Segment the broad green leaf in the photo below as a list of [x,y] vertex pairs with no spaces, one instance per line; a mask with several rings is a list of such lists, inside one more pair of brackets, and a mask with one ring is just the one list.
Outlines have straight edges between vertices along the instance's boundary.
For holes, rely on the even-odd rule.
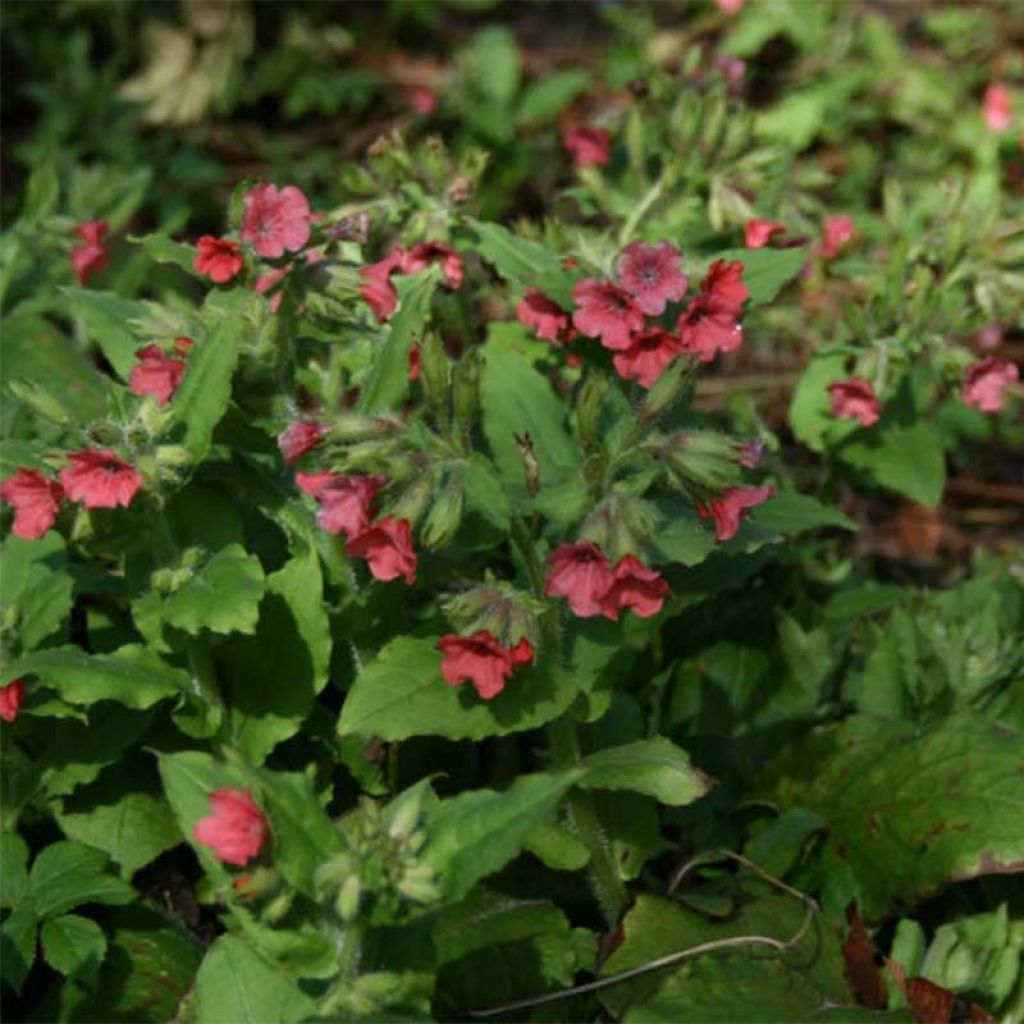
[[651,796],[668,806],[682,806],[693,802],[706,794],[713,784],[709,777],[689,763],[688,754],[664,737],[658,736],[596,751],[582,759],[581,766],[586,772],[579,782],[582,787],[596,789],[627,790]]
[[590,858],[590,853],[586,846],[570,829],[553,818],[537,825],[524,844],[524,848],[535,856],[548,867],[553,869],[574,871],[586,866]]
[[519,102],[516,120],[518,124],[528,126],[537,125],[554,118],[579,94],[585,92],[591,82],[591,74],[581,67],[553,73],[530,85],[523,93]]
[[176,265],[190,274],[194,273],[193,262],[197,252],[193,246],[172,241],[166,234],[158,233],[152,233],[144,236],[129,236],[129,241],[143,247],[148,255],[157,263],[171,264]]
[[785,811],[754,834],[743,849],[744,855],[776,878],[783,878],[793,869],[810,840],[825,830],[827,823],[818,815],[803,808],[792,808]]
[[946,475],[944,450],[941,439],[934,426],[926,422],[920,422],[910,427],[891,427],[874,432],[863,440],[851,440],[840,449],[839,456],[846,462],[858,468],[866,470],[882,485],[905,495],[914,501],[930,507],[936,506],[942,498]]
[[163,796],[132,760],[105,771],[97,783],[65,800],[55,815],[66,836],[104,851],[120,868],[126,878],[181,841],[180,831]]
[[21,901],[26,887],[28,875],[27,869],[28,849],[25,843],[16,832],[5,831],[0,834],[0,908],[13,908]]
[[793,393],[789,413],[789,422],[798,439],[816,452],[824,452],[827,439],[850,432],[856,425],[838,421],[831,415],[831,398],[827,388],[829,384],[849,377],[846,356],[837,352],[816,355],[806,367]]
[[9,915],[0,926],[0,978],[16,992],[18,992],[35,959],[36,951],[36,940],[38,920],[36,914],[30,910],[19,908]]
[[10,535],[4,543],[0,555],[3,565],[0,574],[0,603],[7,614],[16,613],[16,631],[22,651],[31,651],[54,632],[66,619],[72,604],[73,579],[67,569],[67,558],[64,539],[52,530],[42,538],[30,541]]
[[742,279],[750,294],[749,300],[752,307],[771,302],[784,285],[798,275],[807,258],[806,249],[743,249],[726,250],[715,254],[711,260],[740,261],[744,266]]
[[77,842],[59,841],[46,846],[36,858],[32,866],[22,907],[36,914],[40,918],[61,914],[79,905],[91,903],[121,904],[130,902],[136,898],[136,893],[130,885],[108,873],[108,858],[103,852]]
[[226,665],[225,684],[229,698],[228,722],[236,745],[251,761],[261,762],[275,745],[297,732],[327,680],[332,646],[319,559],[315,551],[309,548],[268,577],[266,593],[259,609],[259,622],[253,637],[237,637],[218,651],[218,661]]
[[714,532],[705,521],[701,520],[690,506],[675,498],[661,502],[662,517],[657,531],[652,540],[655,564],[669,564],[674,563],[689,567],[698,565],[716,550],[717,544]]
[[259,559],[247,553],[240,544],[231,544],[220,550],[179,589],[170,595],[163,603],[162,616],[168,624],[196,636],[205,629],[224,634],[235,632],[250,633],[255,630],[264,586],[263,570]]
[[421,273],[396,279],[395,284],[400,304],[391,321],[387,339],[377,353],[361,391],[358,406],[362,412],[378,412],[398,407],[408,392],[408,361],[410,348],[422,335],[427,325],[433,295],[440,279],[440,269],[433,267]]
[[438,735],[453,739],[481,739],[536,727],[558,716],[571,705],[578,691],[593,682],[587,671],[555,670],[548,662],[518,670],[501,694],[486,702],[479,698],[468,684],[455,688],[444,681],[440,672],[441,654],[435,649],[436,639],[401,636],[391,641],[360,671],[343,704],[339,728],[341,735],[361,734],[393,741],[419,735]]
[[509,527],[510,507],[508,498],[502,487],[501,482],[490,460],[478,452],[474,452],[466,462],[465,485],[467,510],[475,513],[501,531],[507,531]]
[[484,433],[507,490],[517,494],[523,491],[525,478],[523,458],[516,440],[516,436],[528,435],[538,464],[542,488],[576,472],[579,466],[579,452],[566,427],[566,408],[555,394],[548,380],[513,351],[489,343],[484,349],[485,359],[481,382],[481,398]]
[[792,535],[824,527],[838,527],[849,530],[856,530],[856,523],[836,508],[825,505],[811,496],[789,491],[779,494],[750,512],[750,520],[760,526],[784,535]]
[[8,665],[0,677],[0,686],[24,675],[34,675],[53,688],[71,704],[91,704],[105,699],[115,700],[130,708],[145,709],[163,699],[189,691],[191,684],[187,673],[168,664],[147,648],[131,643],[110,654],[88,654],[73,645],[30,653]]
[[484,260],[492,265],[518,296],[528,287],[535,287],[565,309],[570,310],[574,305],[572,297],[573,279],[563,266],[560,257],[541,244],[515,235],[502,225],[472,220],[467,221],[477,236],[475,248]]
[[51,967],[68,977],[81,979],[91,986],[106,953],[107,943],[103,930],[93,920],[74,914],[67,914],[54,918],[50,918],[43,923],[40,934],[43,956]]
[[196,980],[195,1023],[203,1024],[290,1024],[306,1017],[313,1009],[313,1001],[293,984],[274,971],[273,967],[241,940],[229,935],[223,935],[211,946],[200,967]]
[[524,843],[538,823],[549,816],[579,775],[574,772],[522,776],[504,791],[478,790],[464,793],[428,807],[425,821],[427,839],[421,859],[436,871],[443,895],[449,899],[459,899],[471,891],[476,883],[499,869],[522,850]]
[[136,350],[144,344],[136,334],[133,323],[147,319],[147,306],[142,302],[123,298],[113,293],[84,288],[65,289],[70,299],[73,314],[82,320],[87,336],[97,345],[122,381],[128,381],[133,366],[136,362]]
[[227,410],[231,396],[232,380],[238,357],[239,348],[244,332],[253,330],[252,325],[240,314],[234,317],[225,315],[211,332],[188,353],[186,373],[170,405],[178,421],[184,425],[183,443],[197,461],[204,459],[210,449],[214,429]]
[[949,882],[997,872],[1024,872],[1024,831],[1018,825],[1024,806],[1024,737],[973,715],[952,715],[927,728],[857,715],[811,734],[805,741],[787,751],[771,768],[776,781],[769,791],[782,806],[801,806],[816,813],[828,822],[827,852],[852,872],[864,914],[875,919],[898,906],[912,905]]

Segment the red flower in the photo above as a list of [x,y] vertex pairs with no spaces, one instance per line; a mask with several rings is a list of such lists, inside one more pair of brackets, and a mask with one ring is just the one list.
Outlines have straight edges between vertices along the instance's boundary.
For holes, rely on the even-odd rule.
[[241,238],[252,243],[255,250],[262,258],[279,259],[286,252],[297,252],[308,242],[310,235],[310,205],[304,194],[296,186],[287,186],[279,190],[274,184],[255,185],[244,197],[245,211],[242,223]]
[[413,549],[410,524],[405,520],[398,520],[393,517],[385,516],[375,522],[348,542],[346,549],[349,556],[367,558],[371,574],[379,580],[390,581],[402,575],[408,585],[414,582],[417,557]]
[[71,258],[74,274],[79,283],[84,286],[92,273],[106,268],[108,264],[107,253],[102,243],[109,229],[108,223],[104,220],[94,220],[79,223],[74,230],[85,244],[72,249]]
[[442,676],[448,684],[456,685],[470,680],[482,699],[489,700],[503,690],[507,678],[517,666],[532,662],[534,655],[533,647],[524,636],[514,648],[506,649],[488,630],[480,630],[468,637],[452,634],[441,638],[436,646],[444,655],[441,667]]
[[109,449],[85,449],[68,455],[70,465],[60,472],[60,479],[68,498],[73,501],[80,501],[88,508],[114,508],[119,505],[128,507],[142,484],[142,478],[131,465],[116,457]]
[[1006,386],[1018,380],[1020,374],[1016,364],[988,356],[966,368],[963,385],[963,398],[965,403],[984,412],[996,412],[1002,409],[1004,398],[1003,392]]
[[601,603],[615,580],[613,571],[606,557],[597,545],[590,542],[582,542],[578,544],[564,544],[554,550],[549,557],[545,593],[548,597],[566,597],[574,614],[580,617],[590,617],[605,613]]
[[418,113],[425,116],[430,115],[436,109],[438,102],[437,94],[432,88],[422,85],[408,87],[406,94],[410,106]]
[[834,259],[844,250],[853,239],[855,234],[854,220],[850,214],[826,217],[823,227],[823,242],[819,250],[824,259]]
[[627,293],[610,283],[589,278],[578,282],[573,288],[573,298],[578,307],[573,315],[573,326],[587,337],[600,337],[602,346],[614,350],[624,350],[630,347],[632,334],[644,329],[644,315]]
[[363,281],[361,288],[361,297],[367,302],[378,321],[383,322],[387,321],[393,313],[397,305],[397,293],[390,280],[391,274],[399,271],[405,252],[397,246],[385,259],[360,269],[359,274]]
[[743,305],[749,296],[749,292],[742,280],[744,267],[741,261],[728,262],[717,259],[710,267],[701,284],[701,293],[719,309],[729,311],[736,317],[741,314]]
[[632,555],[626,555],[615,565],[613,582],[601,600],[602,611],[605,616],[616,621],[621,610],[632,609],[637,616],[644,618],[653,616],[660,612],[670,588],[657,571],[646,567]]
[[864,427],[870,426],[877,422],[880,416],[880,404],[870,382],[863,378],[856,377],[845,380],[834,382],[828,385],[827,389],[832,399],[831,412],[837,419],[856,420]]
[[344,475],[327,472],[308,474],[300,472],[296,474],[296,482],[300,489],[312,496],[321,506],[317,521],[322,528],[331,533],[342,534],[351,542],[370,526],[372,515],[372,504],[376,494],[386,481],[386,476]]
[[1005,132],[1010,126],[1012,122],[1012,116],[1011,95],[1006,86],[998,83],[992,83],[987,88],[982,101],[982,113],[986,126],[990,132],[997,134]]
[[[265,294],[288,276],[291,271],[291,264],[279,267],[272,267],[265,273],[257,277],[252,286],[254,291],[259,294]],[[276,313],[283,299],[284,292],[282,288],[268,300],[271,311]]]
[[743,264],[739,261],[727,262],[719,260],[712,264],[701,284],[700,294],[693,299],[678,321],[677,328],[683,349],[697,353],[702,361],[711,361],[718,352],[731,352],[742,344],[742,329],[737,321],[749,293],[742,281]]
[[464,270],[461,255],[451,247],[441,242],[427,241],[415,245],[410,249],[401,253],[399,269],[402,274],[413,274],[423,271],[432,263],[439,260],[441,264],[444,283],[450,289],[457,290],[462,285]]
[[278,435],[277,442],[286,465],[292,464],[303,455],[317,447],[330,432],[331,427],[306,421],[297,421],[292,423]]
[[239,273],[244,265],[240,246],[232,240],[217,238],[211,235],[203,235],[196,241],[197,253],[193,261],[193,267],[196,272],[209,277],[214,283],[223,284],[229,281]]
[[774,234],[785,232],[785,226],[779,222],[763,219],[752,219],[747,222],[745,230],[745,247],[749,249],[755,249],[767,246]]
[[726,541],[734,537],[738,531],[745,510],[761,504],[776,494],[776,488],[769,486],[732,488],[719,497],[710,498],[707,505],[697,505],[697,511],[702,518],[714,518],[717,541]]
[[140,361],[131,369],[129,385],[131,391],[138,396],[153,395],[159,405],[167,404],[180,385],[185,373],[186,365],[184,361],[172,357],[159,346],[154,344],[137,350],[136,355]]
[[577,167],[592,166],[605,166],[609,160],[611,137],[606,130],[576,125],[565,129],[562,136],[563,145]]
[[241,866],[260,853],[268,838],[269,832],[267,821],[247,790],[231,787],[226,787],[211,792],[209,796],[211,814],[197,822],[193,830],[193,837],[199,843],[211,847],[218,860],[231,865]]
[[526,289],[524,296],[516,308],[517,319],[526,326],[533,328],[539,338],[556,343],[565,340],[570,327],[570,319],[568,313],[537,289],[531,287]]
[[16,474],[6,479],[0,487],[0,497],[16,510],[12,531],[18,537],[29,540],[43,537],[54,524],[64,493],[60,484],[34,469],[19,468]]
[[23,700],[25,689],[25,680],[20,678],[0,688],[0,719],[12,724],[17,717]]
[[668,301],[679,301],[685,293],[688,283],[680,268],[681,253],[667,241],[652,245],[637,241],[630,244],[622,252],[618,266],[618,281],[644,314],[654,316],[661,315]]
[[661,328],[656,327],[632,336],[630,347],[624,351],[614,353],[613,362],[616,370],[623,379],[636,379],[643,388],[650,388],[664,370],[684,349],[676,336]]

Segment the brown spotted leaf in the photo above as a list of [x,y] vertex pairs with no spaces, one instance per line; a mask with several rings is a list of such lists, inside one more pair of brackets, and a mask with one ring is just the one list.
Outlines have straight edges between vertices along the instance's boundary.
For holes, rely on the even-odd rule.
[[887,992],[884,979],[875,959],[875,952],[871,938],[859,914],[855,902],[846,909],[850,928],[842,949],[844,962],[844,975],[858,1004],[871,1008],[882,1009],[887,1005]]

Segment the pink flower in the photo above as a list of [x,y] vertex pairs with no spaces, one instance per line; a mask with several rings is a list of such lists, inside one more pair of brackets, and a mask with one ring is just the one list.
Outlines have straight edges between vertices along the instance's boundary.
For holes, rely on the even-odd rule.
[[[291,265],[270,268],[266,273],[258,276],[252,286],[254,291],[258,294],[266,294],[288,276],[292,269]],[[276,313],[283,299],[284,291],[283,288],[270,297],[269,304],[272,311]]]
[[611,137],[606,130],[576,125],[565,129],[562,136],[563,145],[577,167],[592,166],[605,166],[609,160]]
[[825,218],[823,229],[823,242],[819,250],[824,259],[834,259],[846,248],[853,239],[855,234],[855,227],[853,217],[849,215],[838,215]]
[[413,110],[422,115],[427,116],[434,112],[438,103],[438,98],[435,90],[427,86],[422,85],[410,86],[406,93],[407,99]]
[[372,504],[377,493],[386,481],[386,477],[379,475],[344,475],[328,472],[306,474],[296,473],[296,482],[300,489],[311,495],[321,505],[317,520],[319,525],[328,532],[345,536],[348,541],[353,540],[370,526],[372,515]]
[[570,329],[570,319],[568,313],[537,289],[532,287],[526,289],[524,296],[516,308],[517,319],[526,326],[533,328],[539,338],[555,343],[566,340],[566,336]]
[[295,252],[303,248],[310,238],[310,205],[304,194],[296,186],[287,186],[279,190],[275,185],[267,183],[255,186],[244,196],[245,212],[242,223],[241,234],[242,239],[251,243],[259,256],[269,259],[278,259],[286,252]]
[[582,542],[578,544],[564,544],[554,550],[549,557],[545,589],[545,596],[567,598],[571,610],[579,617],[590,617],[603,614],[602,601],[614,582],[615,577],[607,558],[597,545],[590,542]]
[[399,271],[404,257],[404,251],[397,246],[385,259],[360,269],[358,274],[363,280],[361,295],[370,307],[378,322],[387,322],[397,306],[397,293],[389,278],[392,274]]
[[0,687],[0,719],[8,723],[14,722],[18,715],[24,697],[25,687],[25,679],[19,678],[4,686]]
[[186,370],[186,364],[183,360],[173,358],[158,345],[153,344],[142,348],[136,352],[139,362],[132,367],[129,383],[130,391],[139,396],[153,395],[158,405],[167,404],[180,385]]
[[51,529],[55,521],[64,493],[60,484],[34,469],[19,468],[14,475],[4,480],[0,488],[0,497],[16,510],[12,531],[18,537],[29,540],[41,538]]
[[247,790],[231,787],[225,787],[209,793],[211,814],[195,823],[192,837],[199,843],[211,847],[217,859],[230,865],[241,866],[260,853],[269,836],[267,821]]
[[963,385],[963,398],[965,403],[984,412],[996,412],[1002,410],[1004,399],[1003,392],[1006,386],[1018,380],[1019,370],[1016,364],[989,356],[966,368]]
[[410,525],[408,521],[386,516],[378,520],[347,543],[346,550],[350,557],[364,557],[368,562],[371,574],[379,580],[390,581],[402,575],[408,585],[414,582],[417,557],[413,549]]
[[331,427],[306,421],[297,421],[292,423],[278,435],[277,442],[286,465],[292,464],[303,455],[317,447],[331,431]]
[[715,0],[716,6],[724,13],[728,15],[736,15],[742,8],[745,0]]
[[487,700],[491,699],[503,690],[507,679],[518,666],[532,662],[534,651],[528,639],[523,637],[513,649],[504,648],[488,630],[480,630],[468,637],[455,634],[446,635],[439,640],[435,647],[445,654],[441,666],[442,677],[451,685],[458,685],[467,681],[471,682],[481,698]]
[[629,348],[615,353],[613,361],[616,370],[623,379],[636,379],[643,388],[650,388],[668,365],[684,350],[678,337],[663,329],[656,327],[633,336]]
[[749,249],[755,249],[764,247],[768,245],[773,235],[785,232],[785,226],[779,222],[763,219],[752,219],[747,222],[745,229],[745,247]]
[[652,316],[660,315],[669,301],[679,301],[685,294],[688,282],[680,269],[681,253],[667,241],[652,245],[641,242],[634,242],[627,246],[621,254],[618,266],[618,282],[643,313]]
[[197,253],[193,261],[193,267],[196,272],[209,277],[214,283],[223,284],[229,281],[241,271],[244,263],[240,246],[232,240],[217,238],[211,235],[203,235],[196,242]]
[[119,505],[128,507],[142,484],[142,478],[131,465],[120,459],[107,449],[87,449],[68,454],[70,465],[60,472],[60,479],[68,498],[73,501],[80,501],[88,508],[114,508]]
[[870,382],[863,378],[855,377],[846,380],[834,382],[828,385],[827,389],[831,396],[832,402],[831,409],[832,415],[839,419],[856,420],[864,427],[870,426],[877,422],[880,416],[880,404]]
[[435,241],[427,241],[415,245],[410,249],[401,253],[399,269],[402,274],[412,274],[424,271],[432,262],[441,261],[442,275],[445,284],[449,289],[457,290],[462,285],[464,270],[461,255],[448,245]]
[[614,350],[623,350],[630,347],[632,334],[644,329],[644,315],[627,293],[610,283],[588,278],[578,282],[573,288],[573,298],[578,307],[573,315],[573,326],[587,337],[600,337],[602,346]]
[[749,296],[749,292],[742,280],[744,266],[741,261],[728,262],[717,259],[710,267],[701,284],[701,292],[718,308],[729,311],[736,316],[740,315],[744,303]]
[[1012,123],[1012,117],[1011,94],[1005,85],[997,83],[992,83],[987,88],[982,101],[982,115],[988,130],[993,133],[1000,134],[1006,131]]
[[715,524],[716,540],[720,542],[730,540],[738,532],[741,520],[746,509],[759,505],[776,494],[776,488],[769,486],[732,488],[719,497],[710,498],[707,505],[697,505],[697,511],[702,518],[713,517]]
[[710,361],[720,352],[732,352],[742,344],[742,329],[737,321],[749,293],[742,281],[743,265],[740,261],[727,262],[719,260],[712,264],[701,284],[700,294],[693,299],[678,321],[677,328],[683,349],[697,353],[701,361]]
[[85,244],[72,249],[71,258],[74,274],[79,283],[84,286],[93,272],[106,269],[109,255],[102,244],[109,228],[108,223],[104,220],[93,220],[79,223],[74,230]]
[[670,592],[670,588],[657,571],[646,567],[632,555],[626,555],[618,562],[613,571],[613,582],[601,600],[602,611],[605,616],[616,621],[621,610],[632,609],[636,615],[643,618],[652,617],[661,611],[666,597]]
[[751,439],[742,445],[740,451],[740,465],[746,468],[755,469],[760,463],[765,447],[764,442],[758,439]]

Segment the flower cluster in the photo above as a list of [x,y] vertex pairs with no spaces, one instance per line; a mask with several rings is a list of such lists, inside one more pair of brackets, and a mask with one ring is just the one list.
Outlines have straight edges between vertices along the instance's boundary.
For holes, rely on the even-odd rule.
[[461,287],[464,271],[462,258],[459,253],[446,244],[436,241],[426,241],[407,249],[396,247],[382,260],[362,268],[358,273],[362,279],[361,295],[379,322],[386,322],[397,308],[397,293],[390,279],[395,274],[416,274],[426,269],[434,262],[440,262],[444,285],[454,291]]

